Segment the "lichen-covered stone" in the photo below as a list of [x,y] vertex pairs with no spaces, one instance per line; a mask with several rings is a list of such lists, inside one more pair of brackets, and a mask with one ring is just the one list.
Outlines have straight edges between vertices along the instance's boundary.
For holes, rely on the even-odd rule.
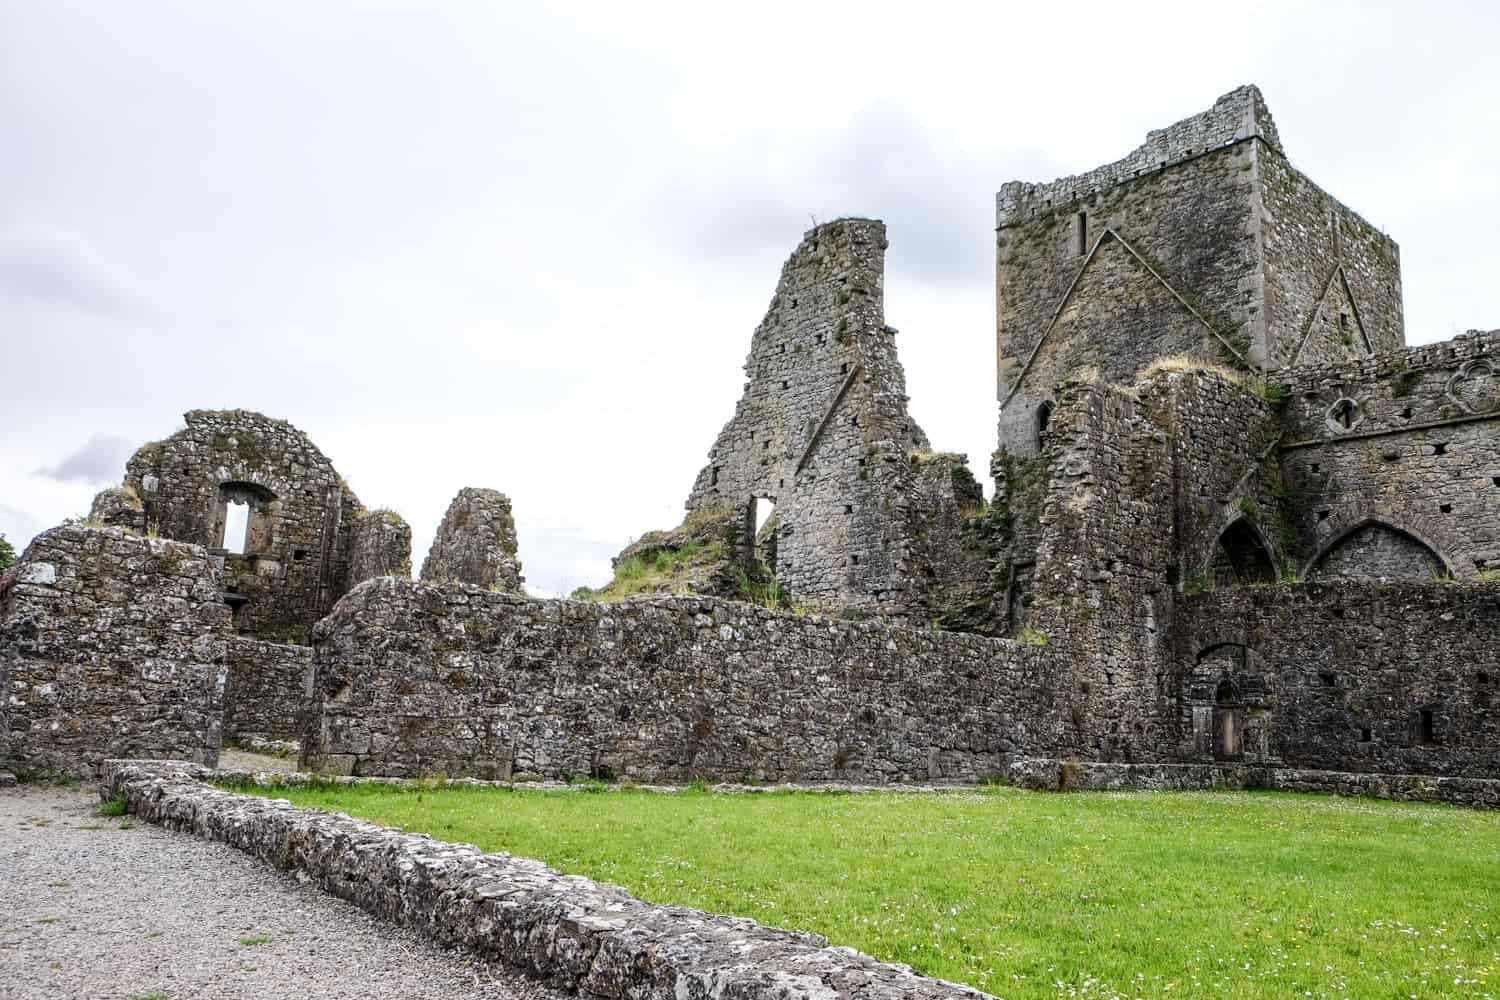
[[455,496],[438,528],[422,568],[421,579],[429,583],[461,583],[508,592],[522,592],[524,580],[518,556],[518,544],[511,503],[506,496],[492,489],[465,487]]
[[617,604],[527,600],[455,585],[438,587],[385,579],[356,587],[320,625],[315,639],[315,693],[303,746],[305,765],[353,774],[506,777],[523,771],[538,775],[593,774],[653,781],[709,777],[765,780],[925,781],[934,778],[974,780],[999,769],[1005,757],[1024,748],[1054,746],[1054,713],[1043,692],[1053,667],[1048,649],[976,636],[774,612],[748,604],[703,598],[634,599]]
[[173,758],[214,764],[220,748],[229,610],[223,603],[215,563],[200,546],[142,537],[120,528],[95,529],[69,524],[38,535],[0,585],[0,766],[26,777],[91,776],[101,759],[123,756]]
[[289,743],[301,740],[309,698],[312,652],[309,646],[265,642],[246,637],[231,637],[227,644],[227,684],[224,705],[223,741],[247,747],[252,744]]

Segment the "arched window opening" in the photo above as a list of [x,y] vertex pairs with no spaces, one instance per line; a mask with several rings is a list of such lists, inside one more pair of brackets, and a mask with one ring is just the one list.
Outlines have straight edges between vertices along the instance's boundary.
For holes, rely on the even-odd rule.
[[776,566],[778,524],[775,499],[767,497],[751,497],[746,514],[744,546],[747,569],[754,578],[774,575]]
[[1037,407],[1036,416],[1035,448],[1040,453],[1043,449],[1043,437],[1049,425],[1054,408],[1054,403],[1050,401],[1044,401]]
[[1220,587],[1275,582],[1276,576],[1273,561],[1259,534],[1246,518],[1240,517],[1221,533],[1215,547],[1210,573],[1215,586]]

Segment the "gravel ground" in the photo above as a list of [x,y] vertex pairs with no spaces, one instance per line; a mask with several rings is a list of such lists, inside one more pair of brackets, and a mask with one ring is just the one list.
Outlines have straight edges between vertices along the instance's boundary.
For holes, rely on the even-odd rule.
[[513,973],[443,950],[230,848],[132,821],[97,816],[98,794],[87,789],[24,787],[0,792],[0,998],[74,998],[262,1000],[285,997],[475,1000],[561,1000],[564,995]]

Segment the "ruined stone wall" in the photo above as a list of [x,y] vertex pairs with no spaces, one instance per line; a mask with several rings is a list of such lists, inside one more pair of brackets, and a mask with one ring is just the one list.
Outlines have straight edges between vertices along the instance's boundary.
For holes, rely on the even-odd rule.
[[129,462],[124,485],[144,500],[144,528],[166,537],[221,551],[225,538],[225,500],[233,499],[253,506],[243,554],[225,554],[224,586],[235,607],[235,627],[243,633],[281,641],[305,641],[311,626],[350,585],[349,527],[361,504],[325,457],[304,434],[286,422],[243,410],[217,411],[194,410],[185,415],[186,428],[166,439],[143,446]]
[[301,740],[305,722],[312,658],[311,648],[307,646],[267,642],[241,637],[231,637],[227,644],[227,682],[224,704],[223,738],[226,743],[256,739],[287,742]]
[[1297,567],[1305,576],[1387,576],[1423,580],[1446,573],[1467,581],[1500,566],[1500,331],[1494,330],[1338,365],[1299,367],[1279,374],[1290,392],[1284,415],[1287,434],[1279,452],[1285,480],[1291,491]]
[[[1500,765],[1500,585],[1337,583],[1224,589],[1185,598],[1178,604],[1176,694],[1180,696],[1176,756],[1184,761],[1213,760],[1213,709],[1223,701],[1244,715],[1244,760],[1341,771],[1496,777]],[[1220,685],[1228,681],[1227,698],[1218,698]],[[1422,711],[1431,717],[1424,733]],[[1194,708],[1200,722],[1195,740]]]
[[495,490],[465,487],[453,499],[437,531],[422,569],[421,580],[431,583],[456,582],[511,592],[521,592],[524,581],[518,556],[518,543],[510,499]]
[[351,586],[366,579],[391,575],[409,578],[411,574],[411,526],[395,512],[387,510],[366,511],[360,510],[355,513],[350,529],[349,581]]
[[47,531],[33,540],[0,592],[0,650],[7,711],[0,733],[0,768],[25,776],[91,776],[99,761],[112,757],[169,758],[216,764],[219,749],[230,611],[222,602],[214,564],[202,547],[142,537],[120,528],[95,529],[71,524]]
[[[1265,399],[1250,376],[1236,382],[1215,371],[1164,372],[1136,388],[1151,413],[1151,427],[1168,434],[1171,445],[1171,465],[1162,471],[1172,482],[1171,512],[1174,555],[1168,566],[1171,582],[1191,591],[1219,582],[1267,583],[1278,577],[1286,561],[1289,518],[1275,454],[1276,445],[1283,439],[1278,407]],[[1225,540],[1236,541],[1232,528],[1238,523],[1246,526],[1251,542],[1264,548],[1267,558],[1266,575],[1255,579],[1243,565],[1222,566]]]
[[1046,649],[982,637],[770,612],[751,605],[705,598],[663,598],[604,605],[567,601],[536,601],[455,585],[437,587],[382,578],[354,589],[319,626],[316,640],[314,705],[304,744],[305,764],[356,774],[479,776],[595,774],[649,781],[690,779],[894,781],[979,778],[1023,747],[1055,746],[1054,727],[1038,704],[1053,672]]
[[1272,335],[1267,368],[1343,361],[1405,347],[1399,252],[1396,242],[1321,189],[1293,166],[1279,149],[1263,146],[1257,150],[1258,180],[1262,204],[1261,221],[1265,263],[1265,322]]
[[810,230],[785,265],[768,313],[753,336],[744,395],[715,443],[687,501],[689,511],[728,507],[745,526],[739,547],[746,558],[753,547],[754,512],[765,500],[776,504],[775,575],[797,599],[827,608],[842,607],[919,619],[930,605],[914,560],[912,535],[924,512],[913,510],[913,453],[929,452],[928,439],[907,413],[904,374],[895,353],[895,330],[885,325],[883,309],[884,225],[874,220],[844,219]]
[[1066,720],[1073,751],[1088,760],[1148,760],[1162,741],[1162,709],[1166,694],[1159,677],[1167,657],[1173,590],[1168,577],[1174,558],[1171,441],[1153,422],[1151,407],[1129,389],[1074,382],[1061,384],[1046,450],[1050,473],[1042,515],[1029,625],[1021,640],[1056,645],[1063,670],[1057,679],[1057,713]]

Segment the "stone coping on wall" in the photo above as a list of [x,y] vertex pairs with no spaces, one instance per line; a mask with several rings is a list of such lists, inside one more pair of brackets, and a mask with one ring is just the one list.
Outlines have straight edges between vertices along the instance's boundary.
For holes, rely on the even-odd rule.
[[883,963],[850,948],[832,947],[819,935],[769,928],[752,920],[646,903],[617,886],[559,873],[540,862],[406,833],[342,815],[295,807],[288,802],[225,791],[207,783],[235,776],[184,762],[109,760],[102,765],[100,797],[124,799],[130,812],[146,821],[234,846],[278,867],[306,874],[327,892],[376,915],[415,929],[447,947],[462,947],[486,959],[513,965],[559,988],[586,995],[643,1000],[983,1000],[988,996],[971,988],[921,976],[907,966]]
[[1051,758],[1028,758],[1012,761],[1008,769],[1009,782],[1020,787],[1041,790],[1103,791],[1126,790],[1161,791],[1223,789],[1260,789],[1422,802],[1437,802],[1477,808],[1500,808],[1500,779],[1366,772],[1348,772],[1294,768],[1248,763],[1184,764],[1156,763],[1133,764],[1089,762]]

